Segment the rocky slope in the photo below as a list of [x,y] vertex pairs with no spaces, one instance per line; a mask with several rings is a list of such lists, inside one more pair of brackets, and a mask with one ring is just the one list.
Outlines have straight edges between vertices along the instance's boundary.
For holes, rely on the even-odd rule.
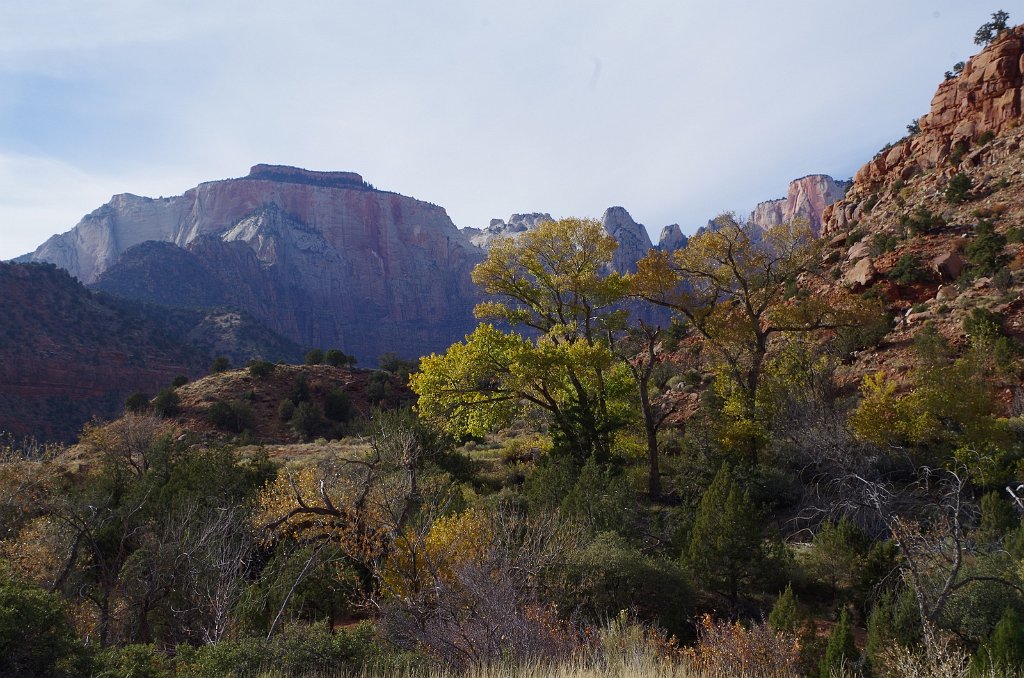
[[822,214],[826,207],[843,198],[851,184],[847,181],[838,181],[827,175],[809,175],[789,182],[786,197],[759,203],[750,215],[749,222],[765,229],[788,222],[798,218],[807,219],[816,234],[820,232],[822,225]]
[[90,292],[64,272],[50,265],[0,263],[0,386],[0,431],[47,440],[69,440],[78,433],[83,423],[95,416],[106,418],[119,414],[126,396],[135,391],[156,392],[179,374],[199,374],[206,359],[199,351],[169,337],[164,327],[141,314]]
[[1020,102],[1024,52],[1024,26],[1009,30],[968,62],[960,75],[940,83],[929,113],[919,118],[920,132],[886,147],[856,173],[854,183],[845,198],[825,209],[822,233],[830,242],[826,261],[832,268],[836,283],[882,298],[895,326],[879,346],[857,354],[851,377],[882,369],[892,375],[901,375],[914,363],[910,339],[928,322],[956,346],[966,345],[964,319],[979,307],[996,314],[1005,334],[1024,338],[1024,275],[1020,272],[1024,265],[1024,164],[1020,161],[1024,140]]
[[[484,255],[450,220],[442,207],[375,189],[354,173],[314,172],[287,167],[256,165],[247,177],[205,183],[176,197],[157,199],[120,195],[86,217],[70,232],[53,237],[30,255],[31,260],[53,262],[85,282],[116,294],[184,307],[226,306],[248,313],[273,330],[307,346],[339,347],[371,365],[386,350],[409,356],[442,349],[471,329],[473,321],[470,311],[477,298],[468,273]],[[130,248],[152,241],[166,246],[147,245],[142,250]]]

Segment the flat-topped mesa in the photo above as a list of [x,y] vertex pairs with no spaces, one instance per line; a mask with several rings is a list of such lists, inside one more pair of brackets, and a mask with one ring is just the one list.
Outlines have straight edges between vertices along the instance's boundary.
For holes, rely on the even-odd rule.
[[759,203],[751,214],[749,219],[751,223],[766,229],[800,218],[807,220],[816,235],[820,232],[823,223],[822,216],[826,207],[843,198],[851,184],[845,181],[837,181],[830,176],[822,174],[812,174],[790,181],[786,197]]
[[919,131],[885,147],[855,174],[853,186],[846,197],[826,210],[823,232],[828,235],[846,232],[862,219],[887,192],[883,188],[899,181],[909,183],[916,177],[935,171],[948,174],[991,160],[1002,159],[1017,151],[1012,145],[989,144],[993,138],[1013,135],[1022,122],[1022,91],[1024,87],[1024,26],[1018,26],[1002,32],[990,45],[968,60],[958,75],[948,74],[932,98],[930,110],[918,120]]
[[285,183],[293,183],[318,186],[366,189],[372,188],[358,173],[350,172],[332,171],[328,172],[308,170],[291,166],[263,164],[257,164],[251,167],[249,174],[244,178],[266,180]]

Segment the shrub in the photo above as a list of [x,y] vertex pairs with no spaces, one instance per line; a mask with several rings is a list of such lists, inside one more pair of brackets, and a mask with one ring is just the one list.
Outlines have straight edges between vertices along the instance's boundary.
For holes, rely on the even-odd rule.
[[836,354],[844,359],[851,357],[855,352],[878,346],[888,333],[892,330],[893,324],[892,319],[879,304],[876,312],[859,324],[838,329],[832,343],[833,348]]
[[800,624],[800,617],[796,599],[790,584],[779,596],[772,608],[767,620],[768,624],[777,631],[794,635]]
[[990,671],[1005,672],[1016,672],[1024,667],[1024,624],[1013,607],[1007,607],[990,638],[979,649],[975,657],[974,665],[983,673]]
[[293,404],[298,405],[301,403],[309,401],[310,397],[310,392],[308,384],[304,375],[300,374],[294,379],[290,393],[289,398]]
[[831,678],[842,670],[849,663],[856,661],[858,654],[854,641],[848,611],[844,608],[840,616],[839,621],[829,638],[825,653],[819,665],[820,674],[821,678]]
[[188,383],[189,379],[186,375],[178,375],[171,381],[171,386],[174,388],[178,388]]
[[330,420],[337,422],[345,422],[351,419],[353,413],[350,400],[347,394],[342,389],[333,389],[326,397],[324,403],[324,414]]
[[276,364],[263,360],[252,360],[248,365],[248,369],[249,373],[252,377],[263,381],[273,374],[276,369]]
[[910,284],[927,279],[927,274],[922,270],[917,261],[911,254],[904,254],[889,272],[887,277],[903,284]]
[[324,361],[325,355],[323,350],[315,347],[306,353],[304,361],[306,365],[321,365]]
[[981,219],[975,229],[975,238],[965,247],[964,254],[972,268],[972,275],[978,276],[993,275],[1007,265],[1008,259],[1004,253],[1006,238],[1001,234],[995,231],[995,225],[991,220]]
[[870,250],[872,256],[877,256],[894,250],[899,243],[899,239],[893,234],[886,232],[875,234],[871,241]]
[[954,167],[959,165],[961,163],[964,156],[969,149],[967,142],[962,140],[955,143],[951,148],[949,158],[950,162]]
[[976,307],[963,319],[962,326],[966,335],[975,343],[986,343],[994,341],[1003,335],[1003,320],[1002,316],[988,309]]
[[177,415],[180,411],[180,396],[171,387],[160,391],[154,399],[152,404],[154,413],[162,417],[169,417]]
[[125,402],[125,411],[130,412],[139,413],[147,411],[150,406],[150,400],[148,396],[141,392],[135,392],[128,396]]
[[906,126],[907,132],[912,136],[920,133],[921,131],[918,118],[914,118],[911,123]]
[[207,417],[209,421],[219,428],[236,433],[241,433],[253,426],[254,415],[250,407],[246,403],[236,400],[228,402],[217,400],[207,411]]
[[621,610],[635,610],[644,618],[652,619],[671,634],[682,636],[688,632],[693,601],[690,583],[678,563],[646,556],[620,536],[610,531],[598,534],[588,546],[572,556],[569,565],[556,574],[553,589],[559,593],[559,606],[565,609],[578,609],[594,620],[611,618]]
[[934,215],[924,207],[919,205],[912,214],[901,214],[899,217],[899,224],[911,235],[916,235],[930,232],[934,228],[945,226],[945,220],[939,215]]
[[994,139],[996,135],[994,131],[989,130],[981,134],[978,140],[978,145],[984,145],[988,143]]
[[291,423],[293,428],[297,434],[305,438],[312,438],[322,430],[326,424],[322,409],[314,403],[305,401],[298,404],[291,419]]
[[0,565],[0,675],[15,676],[28,678],[49,676],[53,677],[87,675],[88,657],[74,634],[65,612],[64,604],[58,596],[21,581]]
[[397,354],[388,352],[380,356],[379,361],[379,365],[380,369],[398,376],[403,382],[407,382],[411,373],[417,370],[418,366],[418,362],[413,360],[409,360],[398,357]]
[[876,193],[874,193],[866,199],[863,205],[863,214],[869,214],[877,204],[879,200],[879,195]]
[[231,369],[231,362],[226,356],[219,356],[211,363],[210,370],[211,373],[220,373]]
[[324,356],[324,361],[330,365],[339,367],[355,365],[356,361],[356,357],[345,354],[342,350],[337,349],[329,349]]
[[280,402],[277,412],[278,417],[281,421],[286,422],[290,421],[294,414],[296,406],[292,400],[288,399],[285,399]]
[[945,192],[945,198],[948,203],[955,204],[960,204],[969,200],[971,196],[971,190],[973,187],[973,181],[968,174],[961,172],[953,176],[948,183]]

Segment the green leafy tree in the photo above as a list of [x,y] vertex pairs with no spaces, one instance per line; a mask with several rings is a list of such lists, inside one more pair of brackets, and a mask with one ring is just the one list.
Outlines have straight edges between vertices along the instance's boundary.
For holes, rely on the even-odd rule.
[[838,622],[831,634],[822,659],[819,665],[820,678],[832,678],[842,669],[845,664],[857,661],[858,654],[855,644],[849,615],[847,610],[843,609]]
[[838,523],[826,522],[815,536],[808,561],[808,568],[818,579],[827,583],[834,590],[853,587],[857,582],[864,565],[871,542],[865,533],[844,517]]
[[259,380],[265,380],[271,376],[276,369],[276,364],[263,360],[252,360],[248,365],[248,370],[251,376]]
[[945,196],[946,201],[952,204],[960,204],[969,200],[971,196],[971,190],[973,187],[973,181],[970,176],[962,172],[953,176],[947,185]]
[[315,347],[306,353],[304,361],[306,365],[318,365],[323,364],[325,357],[324,350]]
[[728,597],[735,607],[742,590],[757,577],[765,559],[760,528],[753,505],[737,484],[728,465],[724,464],[701,499],[692,529],[690,542],[686,554],[686,561],[699,583]]

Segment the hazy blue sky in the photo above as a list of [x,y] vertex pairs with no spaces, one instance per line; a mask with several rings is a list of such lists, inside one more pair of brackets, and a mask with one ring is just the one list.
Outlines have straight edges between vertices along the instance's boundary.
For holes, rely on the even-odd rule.
[[758,201],[781,196],[789,179],[819,172],[847,178],[884,143],[902,136],[909,121],[925,112],[943,72],[974,52],[973,31],[1001,6],[1015,22],[1024,21],[1024,0],[992,4],[961,0],[791,0],[627,2],[583,1],[279,1],[0,0],[0,259],[24,253],[120,192],[173,196],[202,181],[243,175],[257,162],[298,165],[312,169],[356,171],[377,186],[441,204],[459,226],[481,226],[513,212],[547,211],[555,215],[599,216],[608,205],[623,205],[656,236],[662,225],[678,221],[688,233],[725,208],[747,211]]

